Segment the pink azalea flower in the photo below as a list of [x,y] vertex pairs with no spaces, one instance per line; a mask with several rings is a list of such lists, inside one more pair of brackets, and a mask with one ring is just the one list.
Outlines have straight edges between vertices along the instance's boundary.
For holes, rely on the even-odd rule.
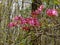
[[43,9],[44,7],[44,5],[40,5],[40,7],[38,8]]
[[52,10],[51,9],[47,9],[46,13],[47,13],[48,16],[52,16]]
[[39,12],[41,12],[43,10],[40,8],[38,8]]
[[28,24],[28,23],[30,19],[31,18],[25,18],[26,23]]
[[29,21],[29,24],[33,26],[34,26],[34,20],[33,19]]
[[16,16],[12,19],[16,21],[17,21],[23,18],[22,16]]
[[40,14],[40,12],[44,9],[44,5],[40,5],[40,6],[37,10],[33,11],[32,10],[32,15],[36,15]]
[[19,20],[19,16],[16,16],[12,19],[16,21]]
[[40,5],[41,6],[37,9],[41,12],[44,8],[44,5]]
[[47,13],[48,16],[58,16],[58,13],[56,9],[47,9],[46,13]]
[[54,16],[58,16],[58,13],[56,9],[54,9],[53,8],[52,13]]
[[25,18],[23,18],[19,21],[21,21],[21,25],[22,23],[23,25],[27,23],[26,22]]
[[9,28],[16,26],[17,26],[17,22],[10,22],[8,25]]
[[40,26],[40,24],[38,20],[33,21],[36,23],[33,25],[37,26]]
[[39,20],[38,22],[37,18],[33,18],[31,17],[28,23],[32,26],[38,26],[39,24]]

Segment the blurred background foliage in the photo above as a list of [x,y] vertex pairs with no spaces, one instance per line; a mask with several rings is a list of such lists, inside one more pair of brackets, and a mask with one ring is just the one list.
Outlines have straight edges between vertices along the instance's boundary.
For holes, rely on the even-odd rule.
[[[60,45],[60,0],[29,0],[31,1],[27,0],[0,0],[0,45]],[[57,17],[51,17],[45,16],[47,15],[43,12],[46,10],[43,10],[42,15],[41,13],[38,17],[38,19],[41,21],[42,25],[36,32],[36,28],[33,29],[32,27],[30,31],[25,31],[20,28],[20,25],[19,27],[15,27],[11,29],[7,28],[9,27],[7,26],[10,21],[11,23],[11,19],[15,16],[18,15],[22,15],[24,17],[29,17],[31,15],[31,11],[34,10],[38,9],[36,8],[40,6],[38,5],[40,5],[43,4],[47,7],[44,9],[50,8],[54,8],[58,10],[59,16]],[[34,4],[33,5],[33,6],[30,5]]]

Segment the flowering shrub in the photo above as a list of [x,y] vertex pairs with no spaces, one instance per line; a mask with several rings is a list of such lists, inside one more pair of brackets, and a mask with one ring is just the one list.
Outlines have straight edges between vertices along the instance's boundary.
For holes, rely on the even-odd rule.
[[[37,10],[33,11],[32,12],[30,17],[26,18],[25,18],[21,16],[17,16],[13,17],[13,19],[12,20],[16,22],[9,22],[11,23],[7,26],[12,27],[16,26],[21,25],[22,29],[27,30],[31,30],[29,28],[30,26],[37,27],[41,26],[41,25],[38,18],[37,17],[37,15],[41,14],[42,10],[43,12],[44,6],[45,5],[40,5]],[[58,16],[58,11],[55,9],[46,9],[46,15],[51,16]],[[23,26],[26,25],[25,27]],[[35,15],[36,17],[34,17]],[[27,26],[29,27],[26,27]]]
[[[12,27],[20,25],[22,26],[23,24],[23,26],[27,24],[27,25],[34,26],[40,26],[40,23],[37,18],[30,17],[28,18],[24,18],[21,16],[16,16],[13,18],[14,19],[12,20],[16,22],[10,22],[8,25],[10,27]],[[26,28],[28,27],[24,27],[24,29]]]
[[[1,3],[0,3],[0,45],[60,45],[59,41],[60,42],[60,6],[59,5],[60,5],[60,1],[59,0],[34,0],[34,2],[32,2],[34,5],[32,6],[32,10],[31,10],[31,6],[30,7],[27,6],[28,8],[25,8],[25,5],[24,4],[29,2],[27,2],[25,0],[22,0],[23,1],[22,3],[24,3],[24,4],[21,4],[24,5],[24,6],[22,6],[21,10],[20,10],[20,1],[19,0],[0,0]],[[24,3],[24,1],[26,2]],[[30,0],[27,1],[30,1]],[[36,2],[35,2],[36,1]],[[30,3],[29,3],[30,4]],[[41,3],[41,4],[40,4]],[[36,8],[36,9],[35,9]]]

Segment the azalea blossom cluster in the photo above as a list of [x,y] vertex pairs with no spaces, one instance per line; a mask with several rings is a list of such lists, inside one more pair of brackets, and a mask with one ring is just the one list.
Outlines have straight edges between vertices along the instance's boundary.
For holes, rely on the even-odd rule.
[[56,9],[47,9],[46,12],[47,15],[50,16],[58,16],[58,13]]
[[45,6],[44,5],[40,5],[37,10],[33,11],[32,10],[32,15],[37,15],[41,13]]
[[[37,26],[37,27],[40,26],[40,23],[37,18],[30,17],[28,18],[24,18],[21,16],[15,16],[12,20],[14,21],[12,22],[11,22],[7,25],[11,28],[15,26],[21,25],[22,29],[29,30],[29,26],[34,26],[32,27]],[[23,26],[25,25],[30,25],[28,26]]]
[[[56,9],[46,9],[46,14],[49,16],[58,16],[58,13]],[[40,5],[37,10],[33,11],[32,10],[32,15],[36,15],[35,16],[41,13],[45,7],[44,5]]]
[[[11,22],[8,24],[8,28],[9,27],[11,28],[19,25],[23,28],[21,29],[28,30],[30,29],[30,26],[36,27],[34,26],[38,27],[42,25],[41,24],[38,19],[39,18],[34,18],[33,16],[35,16],[39,14],[43,11],[44,7],[44,5],[40,5],[37,10],[31,12],[33,13],[31,14],[32,16],[27,18],[25,18],[21,16],[17,16],[13,17],[12,21],[13,19],[13,22]],[[51,16],[58,16],[58,13],[56,9],[46,9],[46,15]]]

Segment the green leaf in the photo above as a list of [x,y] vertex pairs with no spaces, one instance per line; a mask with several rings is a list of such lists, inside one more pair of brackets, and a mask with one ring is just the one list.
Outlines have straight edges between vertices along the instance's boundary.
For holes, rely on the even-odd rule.
[[60,2],[56,0],[54,2],[54,4],[60,4]]

